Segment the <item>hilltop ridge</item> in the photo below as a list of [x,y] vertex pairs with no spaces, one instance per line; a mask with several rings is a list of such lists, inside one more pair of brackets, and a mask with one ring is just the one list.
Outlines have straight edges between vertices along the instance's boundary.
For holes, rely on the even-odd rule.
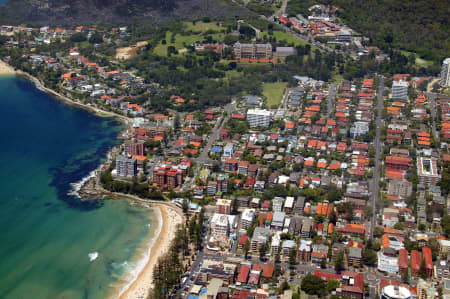
[[0,22],[4,24],[32,23],[45,24],[65,24],[88,23],[126,23],[131,22],[137,19],[144,19],[153,23],[159,23],[166,20],[174,19],[197,18],[208,16],[221,17],[228,17],[243,14],[242,9],[235,7],[227,2],[219,0],[9,0],[5,6],[0,8]]

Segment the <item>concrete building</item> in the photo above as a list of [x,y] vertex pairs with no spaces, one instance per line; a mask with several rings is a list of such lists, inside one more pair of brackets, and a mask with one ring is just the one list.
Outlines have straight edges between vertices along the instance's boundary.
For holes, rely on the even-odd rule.
[[417,286],[417,295],[418,299],[435,299],[437,295],[438,294],[436,289],[434,288],[433,283],[428,281],[424,281],[423,279],[419,279]]
[[249,124],[250,127],[267,127],[270,125],[271,117],[271,113],[269,110],[261,109],[249,109],[247,112],[247,120]]
[[233,47],[234,54],[236,59],[272,59],[272,45],[269,43],[264,44],[260,44],[250,43],[252,44],[236,42]]
[[447,258],[445,259],[450,260],[450,241],[448,240],[443,240],[439,239],[438,241],[440,254],[440,258],[442,259]]
[[419,180],[421,184],[432,185],[434,185],[440,182],[441,176],[438,174],[437,159],[432,157],[418,157],[417,160],[417,169]]
[[385,272],[391,274],[397,274],[399,270],[398,258],[386,255],[381,251],[379,252],[378,253],[378,270],[382,272]]
[[381,294],[381,298],[384,299],[408,299],[412,298],[411,296],[411,292],[407,288],[400,286],[388,285],[383,288]]
[[443,87],[449,87],[450,85],[450,58],[446,58],[443,62],[440,75],[440,85]]
[[213,219],[211,222],[212,229],[212,233],[216,235],[221,235],[228,236],[229,231],[230,227],[228,219],[229,218],[225,215],[219,214],[215,214],[219,216],[215,217],[213,217]]
[[257,253],[262,245],[267,243],[270,235],[271,234],[270,229],[263,227],[256,227],[253,234],[251,242],[251,251]]
[[350,137],[353,138],[361,136],[365,136],[369,131],[369,123],[362,121],[358,121],[354,123],[350,129]]
[[399,80],[401,81],[394,81],[392,87],[392,94],[391,98],[396,99],[407,100],[408,98],[408,82]]
[[284,199],[280,197],[275,197],[272,201],[272,206],[273,212],[282,212],[283,207]]
[[221,199],[223,198],[219,199],[218,198],[216,205],[216,212],[219,214],[223,214],[230,215],[231,213],[231,200],[227,199]]
[[436,279],[441,279],[445,278],[448,279],[449,277],[449,265],[447,261],[448,260],[443,260],[437,259],[437,260],[434,266],[434,274]]
[[284,225],[284,222],[286,215],[284,212],[274,212],[273,215],[272,223],[271,224],[272,228],[278,230],[282,230]]
[[241,216],[241,226],[243,229],[247,229],[248,227],[252,226],[256,214],[255,209],[245,209]]
[[137,176],[138,171],[137,170],[137,162],[136,158],[128,157],[120,155],[116,158],[116,167],[117,175],[118,177],[131,178]]

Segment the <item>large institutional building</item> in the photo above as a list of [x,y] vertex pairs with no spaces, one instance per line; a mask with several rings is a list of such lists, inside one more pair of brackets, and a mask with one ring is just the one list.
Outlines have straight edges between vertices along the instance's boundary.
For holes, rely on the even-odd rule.
[[272,46],[270,43],[262,44],[248,44],[236,42],[234,45],[233,50],[234,48],[234,54],[236,59],[271,59],[272,57]]

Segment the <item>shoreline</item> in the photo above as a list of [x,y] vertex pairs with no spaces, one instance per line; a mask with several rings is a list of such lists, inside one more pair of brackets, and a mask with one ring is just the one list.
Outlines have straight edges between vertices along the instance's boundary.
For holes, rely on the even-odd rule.
[[125,287],[120,290],[118,294],[114,294],[111,298],[128,299],[134,299],[147,298],[153,286],[153,271],[160,257],[161,257],[166,253],[170,246],[178,225],[182,223],[182,218],[176,210],[164,205],[157,205],[151,207],[160,210],[160,230],[159,234],[153,236],[150,243],[151,248],[147,249],[147,254],[143,256],[148,258],[147,259],[146,263],[133,280],[128,283]]
[[11,66],[5,62],[1,60],[0,61],[0,75],[13,75],[17,74],[16,70]]
[[[105,190],[100,186],[95,186],[96,191],[105,195],[109,195],[113,198],[126,198],[147,208],[158,209],[159,213],[158,227],[162,228],[151,238],[150,244],[145,244],[142,248],[147,252],[147,260],[141,270],[139,267],[139,260],[135,268],[123,275],[122,279],[134,271],[138,270],[139,272],[135,277],[117,292],[111,298],[130,299],[136,299],[145,298],[149,295],[153,285],[153,270],[157,263],[159,258],[165,254],[169,248],[178,225],[183,223],[184,216],[180,208],[170,202],[149,200],[143,199],[137,196],[127,194],[115,193]],[[51,89],[46,87],[39,79],[27,73],[20,70],[16,70],[4,61],[0,60],[0,75],[14,75],[18,77],[22,77],[34,84],[36,88],[50,95],[68,105],[83,109],[96,115],[102,117],[112,117],[124,124],[127,127],[119,133],[118,140],[123,133],[133,127],[133,120],[125,116],[109,111],[105,111],[96,107],[78,102]],[[70,195],[76,195],[81,199],[78,193],[94,175],[98,179],[98,174],[104,166],[108,162],[108,158],[115,147],[108,151],[106,161],[102,163],[92,172],[88,174],[88,178],[71,184],[73,193]],[[79,185],[75,189],[73,185]]]

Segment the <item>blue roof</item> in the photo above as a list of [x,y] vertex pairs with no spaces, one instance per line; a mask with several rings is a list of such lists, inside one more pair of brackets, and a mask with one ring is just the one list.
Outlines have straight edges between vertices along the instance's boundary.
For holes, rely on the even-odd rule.
[[212,147],[211,151],[214,152],[220,153],[222,150],[222,148],[220,146],[216,145]]
[[188,295],[188,299],[199,299],[199,297],[198,296],[194,296],[190,295],[189,297]]
[[201,295],[207,292],[207,288],[205,288],[201,290],[199,294]]

